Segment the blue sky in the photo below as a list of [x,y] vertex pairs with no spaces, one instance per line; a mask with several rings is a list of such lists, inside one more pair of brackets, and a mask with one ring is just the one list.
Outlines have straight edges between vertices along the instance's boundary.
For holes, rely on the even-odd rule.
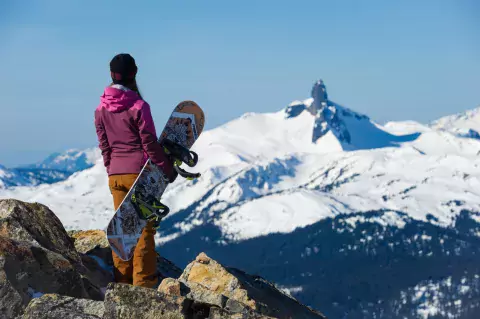
[[0,164],[11,166],[38,161],[52,152],[72,148],[92,147],[97,144],[93,121],[93,113],[103,89],[109,82],[108,62],[116,53],[129,52],[134,56],[139,67],[138,81],[144,97],[151,105],[157,130],[161,130],[172,108],[181,100],[194,99],[206,110],[207,130],[248,112],[268,112],[280,110],[293,100],[308,98],[313,81],[324,78],[331,99],[369,116],[378,122],[409,119],[428,122],[439,117],[473,108],[480,104],[480,1],[472,0],[456,1],[355,1],[143,1],[24,1],[2,0],[0,4],[0,93]]

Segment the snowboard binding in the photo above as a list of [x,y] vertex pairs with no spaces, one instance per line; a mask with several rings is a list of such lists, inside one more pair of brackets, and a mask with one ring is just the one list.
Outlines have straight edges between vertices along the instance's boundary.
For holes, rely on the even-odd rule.
[[148,221],[153,221],[153,226],[156,230],[159,226],[161,221],[170,211],[169,207],[158,201],[152,196],[143,196],[141,189],[137,186],[131,196],[131,202],[137,213],[140,219]]
[[194,152],[185,147],[166,138],[161,142],[163,147],[166,154],[173,158],[174,162],[174,168],[177,173],[181,176],[187,179],[192,180],[200,177],[202,175],[199,173],[194,173],[186,171],[179,166],[184,163],[190,167],[194,167],[198,162],[198,155]]

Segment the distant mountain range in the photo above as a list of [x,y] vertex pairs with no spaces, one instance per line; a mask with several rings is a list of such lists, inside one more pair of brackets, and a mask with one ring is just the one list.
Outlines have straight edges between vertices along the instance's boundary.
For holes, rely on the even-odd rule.
[[41,162],[9,169],[0,165],[0,188],[20,186],[37,186],[41,184],[52,184],[64,180],[75,173],[92,167],[99,155],[99,151],[93,148],[86,150],[77,150],[73,149],[60,153],[54,153]]

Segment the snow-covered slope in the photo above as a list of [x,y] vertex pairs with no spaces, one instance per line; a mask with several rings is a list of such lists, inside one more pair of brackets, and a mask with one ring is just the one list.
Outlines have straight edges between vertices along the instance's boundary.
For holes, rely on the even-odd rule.
[[435,121],[430,125],[433,129],[447,131],[458,135],[464,137],[480,139],[480,105],[479,107],[465,112],[441,118]]
[[[442,225],[451,225],[460,210],[465,208],[480,210],[478,154],[480,146],[479,140],[461,138],[449,132],[426,127],[419,124],[390,122],[384,128],[364,116],[331,102],[328,113],[335,113],[335,123],[308,112],[298,112],[292,115],[292,106],[304,105],[306,111],[312,102],[312,98],[301,102],[297,102],[276,113],[262,114],[249,113],[220,127],[204,132],[193,148],[202,156],[196,169],[203,173],[203,177],[194,183],[180,179],[170,186],[164,199],[172,208],[172,214],[195,203],[196,207],[190,216],[181,222],[181,229],[190,229],[197,222],[212,222],[221,228],[225,235],[240,239],[278,231],[289,231],[329,216],[340,214],[382,209],[405,212],[412,218],[425,221],[430,214]],[[36,187],[19,187],[1,192],[0,196],[39,201],[51,205],[68,227],[104,227],[107,220],[99,217],[112,206],[100,153],[89,150],[80,154],[89,154],[89,161],[96,155],[97,161],[95,166],[76,173],[64,182]],[[324,126],[322,136],[311,137],[318,126]],[[459,201],[464,204],[451,208],[448,202]],[[422,132],[412,132],[412,127],[421,128]]]
[[[448,277],[471,290],[468,294],[449,295],[444,298],[459,298],[463,303],[480,296],[480,259],[480,184],[480,140],[459,134],[461,129],[478,129],[477,110],[443,119],[428,126],[415,122],[390,122],[383,126],[360,114],[329,100],[325,93],[317,104],[314,98],[295,102],[275,113],[262,114],[250,113],[217,128],[204,132],[193,148],[201,157],[195,170],[202,172],[202,178],[193,182],[179,179],[165,192],[164,202],[171,207],[171,214],[163,221],[157,237],[161,252],[179,264],[186,262],[195,252],[206,251],[221,261],[234,264],[273,280],[312,306],[332,305],[328,311],[334,316],[350,309],[352,317],[372,317],[385,311],[399,317],[452,311],[456,308],[437,296],[434,304],[445,304],[445,310],[425,309],[425,302],[415,297],[425,285],[444,281]],[[0,198],[9,197],[45,203],[55,211],[67,228],[105,228],[112,213],[112,201],[102,160],[97,152],[95,166],[75,173],[66,180],[52,185],[29,186],[0,190]],[[375,289],[366,287],[364,282],[371,282]],[[457,261],[463,266],[457,269]]]
[[20,168],[10,169],[0,166],[0,189],[4,188],[20,186],[26,185],[37,186],[45,183],[50,184],[65,180],[68,176],[72,175],[68,172],[60,171],[59,170],[45,169]]

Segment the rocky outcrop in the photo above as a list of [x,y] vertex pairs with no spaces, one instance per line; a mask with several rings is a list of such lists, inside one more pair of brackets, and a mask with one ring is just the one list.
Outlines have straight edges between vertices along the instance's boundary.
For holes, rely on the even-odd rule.
[[29,243],[38,247],[42,247],[48,250],[61,255],[73,264],[80,264],[80,257],[74,247],[72,239],[69,237],[60,221],[53,212],[43,205],[35,203],[32,204],[14,200],[0,200],[0,236],[9,238],[13,240]]
[[324,83],[321,79],[316,82],[315,83],[312,88],[311,95],[313,99],[313,101],[309,108],[308,108],[310,112],[314,115],[315,115],[328,105],[328,96],[325,84]]
[[[39,204],[31,204],[13,200],[1,200],[0,205],[0,318],[13,318],[21,314],[31,299],[46,293],[54,293],[77,298],[86,298],[96,300],[102,300],[103,296],[95,281],[102,282],[99,272],[85,266],[79,253],[75,250],[72,239],[68,236],[60,221],[47,207]],[[94,272],[96,276],[94,281],[90,277]]]
[[210,318],[260,319],[275,318],[323,318],[323,316],[276,289],[274,285],[259,277],[249,275],[237,269],[225,267],[202,253],[182,271],[167,259],[158,256],[158,275],[161,280],[158,290],[113,283],[111,251],[103,231],[97,230],[66,232],[59,220],[46,206],[12,200],[0,200],[0,318],[62,318],[66,319],[131,318],[189,318],[193,319]]
[[193,318],[193,311],[192,307],[193,301],[181,296],[166,295],[159,293],[153,289],[139,287],[123,284],[111,284],[106,294],[105,303],[105,318],[143,318],[147,319],[162,318],[169,318],[173,319],[180,318]]
[[179,281],[191,289],[190,296],[195,299],[199,299],[213,303],[220,307],[233,312],[241,312],[250,309],[260,314],[280,318],[321,318],[324,316],[301,304],[296,300],[280,291],[271,283],[260,277],[249,275],[237,269],[223,266],[203,253],[200,253],[193,262],[188,265],[179,279]]

